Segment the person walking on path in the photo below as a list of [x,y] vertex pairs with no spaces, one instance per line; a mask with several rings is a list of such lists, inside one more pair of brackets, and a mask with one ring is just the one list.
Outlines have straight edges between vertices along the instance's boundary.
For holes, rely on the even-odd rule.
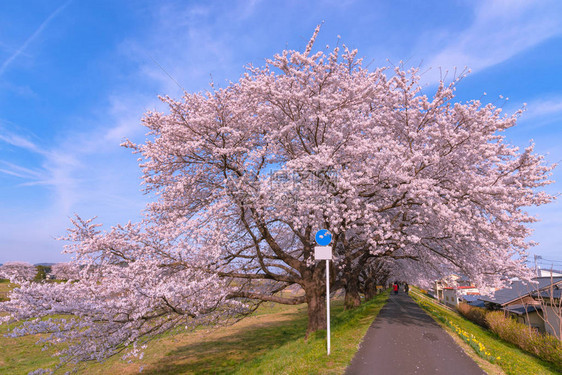
[[398,294],[398,284],[396,281],[393,285],[393,290],[395,295]]
[[345,375],[408,375],[412,374],[421,375],[450,374],[475,375],[485,375],[484,371],[473,361],[437,323],[406,294],[391,295],[388,301],[369,328],[357,352],[346,370]]
[[407,295],[409,291],[409,287],[408,283],[405,282],[404,285],[404,290]]

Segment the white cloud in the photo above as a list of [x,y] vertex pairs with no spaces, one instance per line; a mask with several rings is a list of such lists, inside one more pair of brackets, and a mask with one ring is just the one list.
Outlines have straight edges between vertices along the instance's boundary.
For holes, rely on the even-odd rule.
[[41,167],[28,168],[18,164],[4,160],[0,161],[3,168],[0,168],[0,172],[9,175],[21,178],[23,181],[22,186],[29,186],[42,185],[52,187],[58,191],[60,200],[65,202],[64,207],[68,208],[72,206],[73,200],[68,199],[68,194],[59,194],[62,192],[69,192],[77,184],[73,175],[73,171],[81,165],[73,154],[58,150],[51,150],[39,147],[37,144],[24,136],[10,132],[4,129],[0,129],[0,140],[22,150],[29,152],[33,155],[38,156],[42,158]]
[[[123,40],[112,58],[135,68],[127,70],[127,77],[108,90],[106,104],[93,106],[91,112],[66,120],[73,125],[49,140],[33,141],[39,138],[28,132],[0,129],[0,143],[9,144],[21,155],[5,154],[11,160],[0,163],[0,173],[21,179],[22,195],[30,196],[39,193],[46,198],[31,205],[19,203],[0,213],[0,235],[4,240],[3,248],[12,247],[19,250],[18,259],[37,261],[40,246],[48,248],[41,261],[57,258],[56,251],[62,246],[49,238],[62,235],[69,223],[68,217],[76,213],[84,217],[99,216],[99,222],[112,225],[137,218],[148,199],[140,193],[140,172],[134,155],[118,146],[124,137],[143,142],[146,129],[140,125],[140,119],[148,109],[166,110],[156,95],[164,93],[176,98],[184,92],[175,84],[174,79],[189,91],[198,91],[207,87],[212,72],[217,82],[241,73],[243,63],[233,64],[235,49],[232,36],[224,26],[224,22],[242,22],[252,16],[258,1],[217,9],[218,5],[201,5],[189,6],[170,4],[153,8],[154,23],[145,25],[145,32]],[[20,48],[18,54],[22,52],[56,14],[53,14]],[[7,67],[18,55],[3,64]]]
[[431,50],[435,51],[432,57],[424,62],[424,67],[432,67],[431,71],[424,75],[424,80],[429,83],[436,83],[440,77],[439,68],[450,71],[448,79],[452,77],[455,66],[461,72],[466,65],[473,73],[503,62],[521,52],[557,35],[562,34],[562,2],[555,0],[539,1],[509,0],[477,1],[474,11],[474,20],[470,26],[457,35],[448,35],[446,44],[440,49],[435,50],[435,45],[439,45],[443,38],[438,41],[434,39],[427,40],[420,46],[422,50]]
[[527,104],[525,114],[524,112],[523,119],[528,120],[544,117],[549,117],[562,116],[562,97],[556,97],[552,98],[538,99]]
[[28,180],[38,180],[42,179],[42,174],[40,171],[34,170],[27,168],[5,161],[0,161],[0,165],[4,166],[0,170],[0,172],[13,176]]
[[42,152],[34,143],[23,137],[19,135],[12,133],[0,128],[0,140],[5,142],[13,146],[20,147],[29,150],[29,151],[41,153]]

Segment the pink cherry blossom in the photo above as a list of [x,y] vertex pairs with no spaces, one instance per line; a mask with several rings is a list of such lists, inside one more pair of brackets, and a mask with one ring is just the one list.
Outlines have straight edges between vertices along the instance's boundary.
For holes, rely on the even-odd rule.
[[37,273],[37,270],[35,266],[26,262],[15,261],[11,262],[7,262],[0,266],[0,278],[8,279],[12,282],[17,283],[28,281],[30,281],[34,278]]

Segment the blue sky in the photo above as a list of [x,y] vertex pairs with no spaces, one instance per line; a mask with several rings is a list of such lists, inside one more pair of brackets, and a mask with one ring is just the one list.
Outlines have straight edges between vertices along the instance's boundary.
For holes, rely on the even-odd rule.
[[[510,114],[527,102],[527,112],[507,135],[511,143],[525,148],[533,138],[538,152],[546,155],[550,163],[562,162],[562,2],[558,1],[306,1],[160,1],[50,0],[0,1],[0,261],[54,262],[67,260],[56,237],[63,235],[74,212],[86,218],[96,216],[106,225],[135,220],[149,198],[142,195],[136,156],[118,146],[124,137],[142,142],[145,131],[138,121],[147,109],[163,109],[156,96],[162,94],[179,97],[182,91],[174,80],[189,92],[208,89],[210,79],[222,86],[239,77],[247,63],[259,64],[284,48],[303,49],[317,24],[324,22],[316,46],[333,45],[339,40],[358,51],[374,67],[404,61],[406,66],[421,66],[424,83],[430,90],[442,72],[469,67],[473,70],[457,89],[458,100],[479,99],[499,105]],[[562,205],[558,202],[531,211],[543,220],[535,226],[533,239],[541,243],[531,251],[552,260],[562,261]],[[552,178],[559,181],[546,189],[553,194],[562,191],[562,173],[559,167]],[[158,65],[163,67],[173,80]]]

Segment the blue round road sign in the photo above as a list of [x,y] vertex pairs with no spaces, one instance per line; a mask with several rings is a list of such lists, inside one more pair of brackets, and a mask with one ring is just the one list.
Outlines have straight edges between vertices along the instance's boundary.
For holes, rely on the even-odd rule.
[[318,245],[322,246],[326,246],[330,244],[332,240],[332,235],[329,231],[325,229],[320,229],[322,230],[317,231],[315,237],[315,239]]

